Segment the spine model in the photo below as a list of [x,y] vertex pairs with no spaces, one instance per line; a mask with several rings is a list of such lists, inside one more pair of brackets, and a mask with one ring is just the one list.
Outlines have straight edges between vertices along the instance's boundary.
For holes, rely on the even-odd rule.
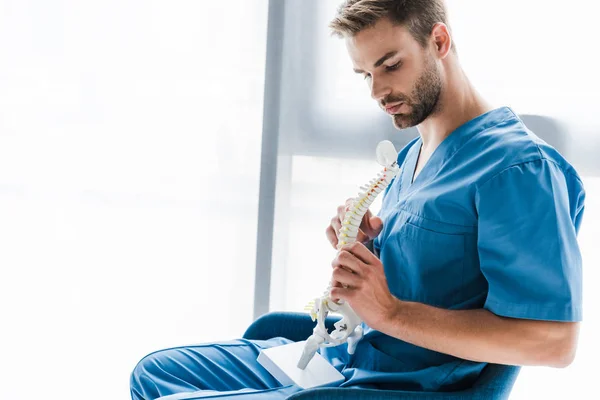
[[[309,304],[311,319],[317,322],[312,334],[306,341],[302,355],[297,365],[300,369],[304,370],[317,351],[319,347],[327,347],[338,346],[348,341],[348,354],[353,354],[357,344],[363,335],[362,320],[345,301],[335,302],[330,296],[331,282],[323,295]],[[385,168],[379,174],[366,185],[360,187],[360,192],[345,215],[338,237],[338,251],[345,245],[355,242],[362,219],[368,209],[379,193],[385,190],[400,170],[397,161],[398,154],[393,144],[387,140],[379,143],[376,152],[378,162]],[[325,320],[329,312],[341,314],[342,318],[334,324],[335,330],[329,334],[325,325]]]

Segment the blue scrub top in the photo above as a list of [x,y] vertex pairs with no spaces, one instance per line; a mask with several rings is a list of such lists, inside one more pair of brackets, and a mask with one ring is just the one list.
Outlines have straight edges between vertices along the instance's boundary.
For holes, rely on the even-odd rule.
[[[582,317],[582,261],[576,237],[582,218],[585,194],[582,182],[576,171],[556,150],[532,133],[509,107],[503,107],[486,113],[460,126],[439,145],[415,180],[411,183],[422,142],[418,137],[400,151],[398,158],[401,172],[385,191],[380,214],[385,227],[374,242],[374,248],[382,261],[391,293],[399,299],[419,302],[447,309],[486,309],[500,316],[538,320],[579,321]],[[344,364],[345,375],[351,377],[345,384],[372,384],[376,387],[421,390],[446,390],[468,385],[477,378],[485,363],[467,361],[412,345],[365,327],[366,334],[354,356],[347,359],[340,353],[333,360]]]

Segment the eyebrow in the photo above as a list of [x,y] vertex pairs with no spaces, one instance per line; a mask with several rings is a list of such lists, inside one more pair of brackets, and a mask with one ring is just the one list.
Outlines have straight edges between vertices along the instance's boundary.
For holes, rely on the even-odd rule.
[[[387,53],[376,62],[375,61],[374,68],[376,68],[380,66],[387,60],[391,58],[397,54],[399,52],[397,51],[392,51]],[[354,69],[354,72],[359,74],[364,73],[364,71],[359,69]]]

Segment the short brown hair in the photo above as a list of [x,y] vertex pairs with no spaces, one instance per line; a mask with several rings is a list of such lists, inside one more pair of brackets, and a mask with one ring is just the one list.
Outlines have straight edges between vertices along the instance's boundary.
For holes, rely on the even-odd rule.
[[346,0],[340,5],[336,16],[329,25],[333,34],[341,37],[352,36],[373,25],[382,18],[389,18],[394,24],[404,25],[415,39],[422,47],[426,47],[429,38],[434,25],[441,22],[449,26],[447,19],[447,11],[443,0]]

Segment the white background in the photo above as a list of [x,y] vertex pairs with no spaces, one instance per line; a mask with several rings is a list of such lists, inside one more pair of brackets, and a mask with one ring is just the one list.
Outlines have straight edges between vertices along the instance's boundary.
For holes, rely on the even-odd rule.
[[[136,0],[88,1],[0,0],[0,269],[0,398],[9,400],[32,399],[129,399],[129,375],[138,360],[151,351],[171,346],[240,336],[252,319],[252,307],[257,219],[267,8],[267,1],[158,1]],[[220,22],[226,14],[229,24]]]

